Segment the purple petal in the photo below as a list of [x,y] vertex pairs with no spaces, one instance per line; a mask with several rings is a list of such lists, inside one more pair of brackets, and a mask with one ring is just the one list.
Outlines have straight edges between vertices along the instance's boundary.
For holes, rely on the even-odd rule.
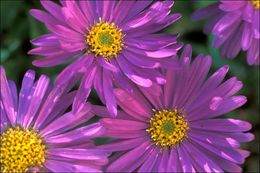
[[163,151],[160,162],[158,168],[158,172],[166,172],[167,170],[168,163],[169,157],[169,151],[170,150],[167,149],[163,150]]
[[118,60],[117,61],[120,67],[126,76],[135,83],[141,86],[146,87],[150,87],[152,85],[152,81],[151,80],[138,75],[131,69],[126,61],[123,57],[118,57]]
[[126,50],[122,52],[124,53],[123,54],[126,59],[130,62],[138,67],[145,68],[149,68],[153,69],[159,67],[160,65],[160,63],[152,60],[152,59],[143,58],[139,56],[132,52],[130,52]]
[[5,71],[3,67],[2,66],[0,67],[1,73],[1,100],[3,104],[6,114],[8,118],[12,125],[13,124],[16,122],[16,115],[17,113],[15,109],[15,103],[12,101],[14,100],[13,97],[10,86],[9,85],[7,80]]
[[180,162],[179,157],[180,156],[178,150],[178,149],[173,147],[172,149],[171,147],[171,151],[170,156],[168,161],[167,172],[182,172],[182,166]]
[[60,117],[42,129],[40,133],[41,133],[42,136],[46,136],[52,134],[52,135],[57,134],[59,134],[79,124],[85,122],[90,119],[93,115],[94,114],[90,113],[90,106],[87,104],[82,107],[81,107],[74,113],[70,112]]
[[199,149],[189,142],[183,142],[183,145],[186,151],[188,151],[189,155],[191,155],[194,157],[191,157],[193,161],[194,162],[195,162],[194,166],[198,172],[223,172],[223,170],[216,164],[211,160],[209,159],[207,155],[206,155],[202,152]]
[[105,128],[109,129],[122,131],[126,130],[126,131],[130,130],[131,131],[140,130],[148,128],[148,124],[146,124],[142,122],[126,120],[114,119],[106,118],[101,119],[100,121]]
[[100,173],[103,171],[93,168],[92,168],[88,166],[84,166],[70,163],[66,162],[59,161],[55,160],[47,160],[44,165],[46,167],[53,172],[80,172],[78,173],[83,172],[100,172]]
[[149,142],[144,142],[144,143],[134,149],[129,151],[115,161],[109,165],[106,171],[111,172],[123,171],[128,167],[132,164],[130,163],[135,163],[136,161],[137,160],[148,151],[150,147],[151,147]]
[[50,79],[46,76],[42,75],[39,79],[34,85],[35,89],[32,90],[31,93],[30,103],[29,103],[27,111],[25,115],[24,114],[23,124],[22,122],[23,126],[24,127],[28,128],[31,124],[31,123],[37,116],[38,109],[39,109],[44,100],[45,95],[46,97],[48,86],[49,88]]
[[138,170],[139,173],[142,172],[152,172],[152,170],[156,162],[158,162],[158,160],[160,153],[158,146],[157,148],[155,148],[149,156],[144,162]]
[[109,112],[110,112],[113,117],[116,117],[117,113],[117,110],[116,99],[113,91],[112,76],[111,72],[107,71],[109,70],[103,69],[103,89],[104,99]]
[[223,147],[217,146],[213,144],[213,145],[208,142],[203,142],[199,140],[193,138],[193,139],[191,140],[200,145],[205,149],[215,154],[221,158],[226,159],[230,161],[235,163],[240,164],[244,163],[245,159],[236,151],[230,147]]
[[108,153],[102,150],[98,149],[87,149],[63,148],[51,148],[49,149],[48,150],[48,154],[56,156],[68,158],[72,159],[85,160],[97,160],[106,158],[108,155]]
[[[115,89],[115,91],[114,92],[118,101],[119,106],[126,112],[130,115],[140,120],[144,120],[142,119],[145,118],[147,118],[151,116],[152,107],[150,105],[145,99],[142,95],[138,95],[138,93],[132,94],[130,94],[125,91],[121,89]],[[138,118],[138,116],[143,117],[143,118]]]
[[245,1],[239,1],[235,3],[231,1],[221,1],[221,4],[219,6],[220,9],[228,12],[232,11],[237,10],[245,5]]
[[243,17],[244,20],[251,23],[253,18],[254,10],[254,6],[253,8],[252,4],[248,3],[245,8],[244,10]]
[[196,172],[196,171],[192,163],[191,162],[190,157],[186,150],[185,150],[183,146],[180,146],[178,150],[180,162],[182,164],[182,168],[183,172]]
[[44,35],[38,37],[38,38],[31,40],[31,43],[37,46],[47,46],[45,45],[52,46],[58,46],[59,44],[59,40],[58,42],[59,37],[54,34],[46,34]]
[[93,81],[94,77],[95,79],[97,67],[95,66],[93,66],[90,70],[89,68],[89,72],[85,74],[82,80],[75,98],[75,100],[73,104],[72,110],[75,111],[79,109],[82,105],[84,105],[90,93],[92,87]]
[[109,21],[114,23],[119,24],[124,21],[124,20],[135,3],[135,1],[119,1],[113,11],[113,13],[112,13]]
[[191,129],[192,128],[196,128],[196,129],[213,131],[220,132],[236,132],[247,131],[251,129],[252,128],[251,124],[245,121],[233,119],[207,119],[209,120],[205,120],[195,121],[190,124]]
[[47,0],[42,0],[40,1],[43,7],[53,16],[57,19],[62,22],[63,20],[64,22],[64,18],[61,11],[61,7],[55,3],[51,2],[53,1]]
[[230,137],[229,137],[230,135],[223,133],[208,131],[205,132],[200,130],[194,129],[188,134],[193,138],[195,138],[202,141],[209,143],[211,145],[227,147],[232,147],[236,148],[240,147],[240,145],[237,141]]
[[59,24],[61,23],[56,19],[47,13],[41,10],[36,9],[32,9],[31,11],[30,9],[30,14],[35,18],[41,22],[42,22],[46,24],[50,24],[54,25]]
[[224,30],[229,28],[234,23],[238,20],[240,20],[241,14],[240,12],[236,11],[234,12],[232,12],[227,14],[222,18],[218,21],[214,27],[212,32],[217,35],[224,31]]
[[101,125],[100,123],[93,123],[93,124],[79,128],[75,130],[62,134],[54,136],[53,135],[49,137],[45,137],[45,141],[50,145],[52,145],[58,147],[63,147],[63,148],[70,145],[78,145],[84,143],[86,143],[90,139],[95,137],[99,137],[100,135],[104,133],[104,129]]
[[110,151],[112,152],[117,151],[117,152],[120,151],[124,151],[129,150],[135,148],[139,146],[146,141],[146,139],[141,137],[139,138],[130,139],[124,140],[120,140],[120,141],[107,144],[106,144],[99,146],[98,147],[98,148]]
[[200,9],[194,13],[192,15],[192,20],[196,21],[208,18],[218,13],[219,11],[218,7],[219,5],[218,3],[214,3],[204,8]]

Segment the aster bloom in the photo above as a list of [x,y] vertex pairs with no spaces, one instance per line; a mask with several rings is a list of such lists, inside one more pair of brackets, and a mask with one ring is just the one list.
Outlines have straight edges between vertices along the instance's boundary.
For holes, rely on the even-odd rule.
[[122,110],[118,112],[118,119],[106,118],[108,113],[103,106],[92,106],[95,113],[104,117],[100,121],[106,130],[104,137],[114,138],[114,142],[98,146],[98,147],[112,152],[116,152],[112,157],[106,169],[109,172],[199,172],[240,172],[242,171],[238,164],[244,163],[245,159],[249,154],[249,152],[240,148],[240,143],[253,140],[254,136],[251,133],[245,132],[251,129],[251,124],[245,121],[229,118],[216,118],[219,116],[227,113],[243,105],[246,101],[245,96],[232,96],[242,88],[242,83],[234,77],[222,82],[228,70],[227,66],[222,67],[207,79],[206,78],[210,68],[211,62],[211,57],[200,55],[191,63],[191,47],[187,45],[180,58],[181,68],[175,71],[165,70],[166,78],[168,82],[162,87],[163,92],[160,97],[156,97],[145,89],[141,87],[135,88],[132,95],[122,89],[116,88],[115,92],[118,103]]
[[192,18],[195,20],[199,20],[209,18],[209,22],[204,28],[205,33],[211,33],[215,36],[212,44],[214,48],[220,47],[220,52],[221,56],[225,56],[232,59],[235,58],[241,49],[246,52],[247,56],[247,61],[249,65],[259,65],[260,61],[259,54],[259,41],[260,35],[259,31],[260,1],[258,0],[241,0],[237,1],[225,0],[219,0],[219,2],[213,4],[199,10],[193,14]]
[[[114,117],[117,113],[116,102],[113,90],[115,80],[117,85],[126,88],[131,91],[131,86],[128,81],[132,81],[138,85],[152,89],[154,83],[163,84],[166,82],[164,77],[155,68],[163,67],[168,68],[178,67],[178,65],[171,57],[175,55],[182,45],[176,41],[178,35],[160,34],[156,33],[169,25],[170,25],[180,18],[180,14],[170,14],[171,7],[173,6],[173,1],[169,0],[151,3],[152,1],[85,1],[60,1],[61,6],[50,1],[44,0],[41,3],[48,13],[41,10],[34,9],[30,11],[32,16],[44,23],[51,32],[32,41],[32,43],[38,47],[31,50],[28,54],[32,54],[44,56],[44,58],[34,61],[33,64],[41,67],[52,66],[63,63],[73,58],[78,57],[75,61],[64,69],[57,79],[57,83],[65,83],[71,78],[81,78],[81,84],[76,99],[77,104],[85,101],[89,94],[93,85],[102,101]],[[79,105],[75,104],[75,109]]]
[[51,86],[48,77],[43,75],[35,82],[35,72],[30,70],[25,74],[20,92],[18,97],[16,86],[13,81],[7,80],[5,71],[1,66],[1,98],[0,102],[1,108],[1,134],[0,138],[1,152],[1,156],[0,160],[1,166],[1,172],[36,172],[40,171],[47,172],[101,172],[101,167],[107,163],[107,151],[96,149],[91,138],[95,137],[104,132],[99,122],[90,125],[75,129],[75,127],[86,121],[94,115],[90,111],[90,104],[81,105],[80,110],[64,113],[71,104],[76,92],[67,92],[70,86]]

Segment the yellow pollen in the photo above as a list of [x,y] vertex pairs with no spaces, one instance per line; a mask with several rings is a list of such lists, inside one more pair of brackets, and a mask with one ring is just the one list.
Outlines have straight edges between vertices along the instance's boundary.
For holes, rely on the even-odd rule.
[[250,0],[250,1],[253,5],[255,8],[256,9],[260,9],[260,0]]
[[183,116],[183,113],[176,109],[172,110],[168,110],[164,109],[160,111],[158,111],[154,110],[155,113],[148,123],[150,123],[150,127],[146,130],[150,135],[151,139],[155,142],[156,145],[160,145],[162,147],[169,147],[174,146],[180,142],[185,138],[186,138],[186,133],[189,128],[188,127],[188,123]]
[[43,143],[43,141],[40,137],[38,133],[34,131],[26,129],[24,129],[18,126],[15,127],[11,128],[10,128],[1,135],[0,139],[1,143],[0,142],[1,150],[1,156],[0,160],[1,166],[1,172],[5,173],[16,172],[18,173],[23,172],[27,172],[30,168],[35,167],[42,167],[44,162],[45,162],[45,151],[46,147]]
[[93,52],[96,56],[100,55],[104,57],[104,59],[108,61],[113,57],[117,57],[117,56],[122,49],[123,45],[124,47],[123,40],[123,34],[121,30],[113,23],[104,22],[100,17],[98,22],[91,27],[86,37],[86,41],[89,46],[89,52]]

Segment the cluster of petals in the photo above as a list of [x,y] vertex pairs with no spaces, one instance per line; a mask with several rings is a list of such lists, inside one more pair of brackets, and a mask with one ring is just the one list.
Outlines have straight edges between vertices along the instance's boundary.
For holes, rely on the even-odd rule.
[[[5,71],[1,66],[1,138],[5,131],[18,126],[26,130],[32,129],[39,134],[46,146],[45,157],[45,161],[42,167],[34,167],[29,169],[28,171],[59,172],[102,172],[102,166],[106,164],[108,160],[107,157],[109,154],[107,151],[96,148],[92,139],[98,136],[104,132],[104,130],[100,123],[95,123],[73,130],[72,129],[89,120],[89,119],[95,115],[90,111],[91,106],[87,103],[83,104],[79,110],[67,112],[66,111],[72,103],[75,92],[69,92],[72,86],[70,85],[54,86],[50,83],[50,79],[44,75],[41,75],[39,79],[35,81],[35,72],[29,69],[24,76],[19,94],[18,95],[16,86],[14,82],[7,79]],[[1,161],[1,171],[5,168]],[[3,142],[1,139],[1,147]]]
[[[32,9],[29,13],[37,20],[45,24],[50,32],[31,41],[35,47],[28,54],[40,56],[40,59],[33,61],[33,65],[40,67],[49,67],[67,63],[66,67],[57,77],[53,84],[47,76],[41,75],[37,81],[33,70],[28,70],[23,77],[20,91],[13,81],[7,79],[5,69],[1,66],[1,97],[0,101],[1,125],[1,150],[8,154],[1,156],[1,172],[111,172],[242,172],[241,164],[244,163],[250,152],[241,148],[240,144],[254,140],[254,135],[248,131],[253,127],[246,121],[222,116],[244,105],[247,100],[245,96],[236,95],[244,84],[235,77],[227,78],[229,66],[223,66],[208,77],[212,61],[211,57],[200,54],[192,60],[192,47],[186,44],[181,54],[177,54],[183,45],[177,41],[178,36],[158,32],[177,21],[182,15],[171,13],[174,0],[153,1],[145,0],[104,0],[100,1],[88,0],[61,0],[57,3],[47,0],[40,0],[44,10]],[[210,19],[205,27],[205,33],[214,33],[213,47],[220,47],[220,54],[229,58],[235,58],[241,49],[247,52],[247,62],[251,65],[259,65],[259,10],[253,2],[244,0],[234,2],[225,0],[220,1],[193,13],[193,20]],[[104,106],[94,105],[87,101],[93,87]],[[104,144],[96,145],[96,138],[108,138]],[[19,144],[16,139],[28,139]],[[21,155],[29,161],[22,162]],[[18,164],[7,162],[14,159]],[[39,152],[38,156],[41,160],[33,158]],[[73,90],[79,83],[78,90]]]
[[[237,1],[225,0],[218,0],[220,1],[201,9],[194,13],[192,17],[195,20],[209,19],[209,22],[205,25],[204,29],[205,33],[209,34],[211,33],[215,36],[212,45],[220,48],[220,54],[227,57],[232,59],[236,57],[241,50],[245,51],[247,55],[247,61],[249,65],[259,65],[260,61],[259,46],[260,36],[259,15],[260,17],[259,1],[249,0],[241,0]],[[255,7],[254,3],[258,3],[258,7]]]
[[[161,87],[162,95],[158,96],[154,96],[143,88],[137,86],[131,94],[123,89],[117,88],[115,90],[117,100],[119,105],[122,110],[118,112],[118,119],[108,118],[109,114],[103,106],[93,106],[94,113],[103,117],[100,121],[106,130],[103,136],[115,139],[115,141],[97,147],[116,153],[110,158],[106,171],[110,172],[214,172],[243,172],[239,164],[245,163],[245,158],[249,156],[249,152],[240,148],[240,143],[254,140],[254,135],[248,132],[251,128],[251,124],[245,121],[231,118],[220,118],[220,116],[242,106],[247,100],[244,96],[234,95],[242,88],[242,82],[233,77],[223,82],[228,70],[228,66],[223,66],[206,80],[211,64],[211,57],[207,56],[199,55],[191,62],[191,48],[188,44],[185,48],[179,60],[181,68],[175,71],[167,70],[164,73],[168,82]],[[178,108],[182,110],[188,122],[189,129],[186,138],[174,146],[164,147],[155,144],[146,130],[150,126],[149,121],[154,114],[153,109],[160,110],[166,109],[171,110]]]
[[[109,110],[114,117],[117,113],[115,96],[112,91],[115,84],[121,87],[131,89],[128,80],[138,85],[152,89],[154,83],[163,84],[166,82],[164,77],[155,68],[163,67],[164,68],[173,68],[178,66],[171,57],[175,55],[182,45],[176,41],[178,35],[162,34],[158,34],[157,32],[172,24],[180,18],[180,14],[170,14],[171,8],[174,2],[169,0],[156,2],[148,1],[75,1],[61,1],[61,6],[52,2],[47,0],[40,1],[47,12],[35,8],[29,12],[38,20],[44,23],[51,32],[50,34],[43,35],[31,42],[38,47],[33,49],[28,53],[45,57],[33,62],[34,66],[47,67],[63,63],[71,59],[75,61],[66,67],[57,78],[57,83],[64,83],[73,78],[81,78],[81,83],[76,100],[79,102],[85,101],[91,90],[93,85],[99,97]],[[89,33],[89,29],[101,19],[109,23],[114,23],[121,31],[124,35],[123,41],[124,45],[117,57],[112,58],[108,61],[101,55],[97,55],[87,50],[91,47],[86,42],[86,37]]]

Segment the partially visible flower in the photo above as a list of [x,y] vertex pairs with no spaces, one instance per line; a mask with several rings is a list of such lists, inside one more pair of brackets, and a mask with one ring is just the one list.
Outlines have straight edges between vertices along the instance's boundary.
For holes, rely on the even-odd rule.
[[[173,5],[173,0],[160,1],[152,3],[152,1],[127,1],[123,0],[119,1],[114,0],[108,1],[61,1],[61,6],[47,0],[40,1],[48,13],[35,9],[31,10],[31,15],[45,24],[52,33],[41,36],[31,42],[38,47],[28,52],[32,54],[44,56],[44,58],[33,62],[34,65],[43,67],[52,66],[63,63],[78,56],[75,62],[69,65],[57,78],[57,83],[62,83],[66,82],[71,78],[81,78],[81,85],[76,98],[78,104],[86,100],[93,85],[101,99],[113,116],[117,115],[116,102],[113,90],[114,85],[112,81],[116,80],[116,84],[120,86],[131,90],[128,80],[144,87],[151,88],[153,82],[161,84],[165,84],[165,79],[155,68],[161,67],[168,68],[174,68],[179,65],[170,57],[175,56],[182,45],[176,41],[178,35],[160,34],[158,32],[176,21],[180,18],[180,14],[169,14]],[[78,105],[76,103],[73,109],[77,109]]]
[[1,98],[0,103],[1,109],[1,134],[0,139],[1,153],[0,160],[2,173],[19,172],[36,172],[40,171],[47,172],[102,172],[101,167],[107,163],[108,152],[96,148],[91,138],[95,137],[103,133],[103,129],[99,122],[79,128],[74,128],[94,116],[90,111],[90,107],[87,103],[81,106],[81,108],[75,112],[70,112],[64,113],[70,106],[75,95],[75,92],[67,92],[71,86],[54,86],[50,85],[49,78],[43,75],[35,82],[35,72],[30,70],[25,74],[20,92],[18,97],[16,86],[13,81],[7,80],[5,71],[1,66]]
[[[117,88],[115,92],[118,103],[122,110],[118,112],[118,119],[104,118],[100,120],[106,129],[104,137],[116,138],[113,142],[99,146],[98,147],[112,152],[116,152],[111,158],[110,162],[107,167],[106,171],[111,172],[221,172],[241,172],[242,170],[238,164],[244,163],[249,152],[240,148],[240,143],[252,141],[254,137],[251,133],[245,133],[251,129],[251,124],[245,121],[229,118],[216,118],[219,116],[227,113],[243,105],[246,101],[245,96],[232,96],[241,89],[242,83],[234,77],[224,82],[222,82],[228,70],[227,65],[221,68],[206,80],[211,64],[211,57],[200,55],[191,63],[191,47],[187,45],[180,59],[182,67],[176,71],[164,71],[168,82],[162,87],[163,93],[160,97],[155,97],[152,93],[141,87],[135,89],[131,95],[124,90]],[[93,109],[96,114],[103,116],[108,116],[108,112],[102,106],[94,106]]]
[[196,12],[192,15],[193,20],[199,20],[209,18],[208,24],[204,27],[204,31],[208,34],[213,33],[214,36],[213,45],[214,48],[220,47],[220,52],[221,56],[225,56],[232,59],[237,56],[241,49],[247,52],[247,61],[249,65],[259,65],[260,61],[259,47],[260,29],[259,23],[260,9],[260,0],[234,0],[236,1],[228,0],[219,0],[219,2],[213,4],[201,9]]

